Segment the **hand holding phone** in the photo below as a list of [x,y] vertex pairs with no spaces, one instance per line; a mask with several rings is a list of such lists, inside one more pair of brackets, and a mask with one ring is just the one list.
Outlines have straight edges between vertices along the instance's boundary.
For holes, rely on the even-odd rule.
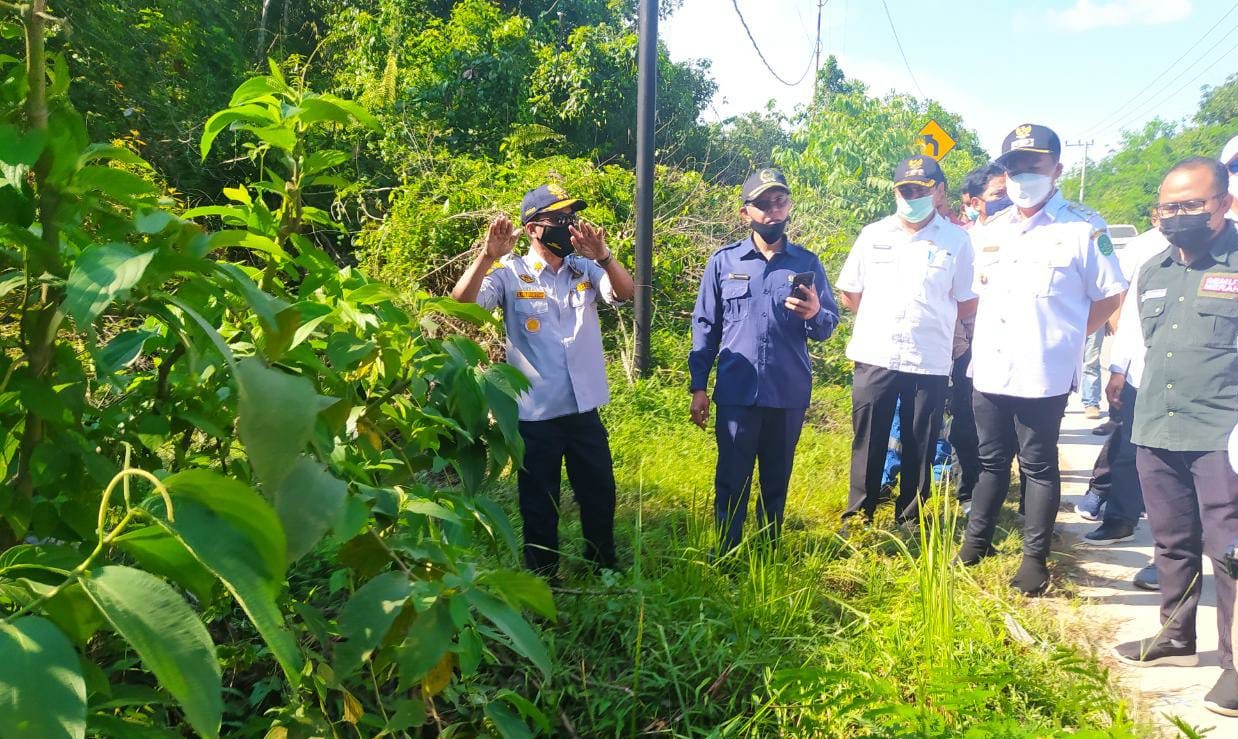
[[807,291],[803,288],[813,286],[815,281],[815,273],[811,271],[796,273],[791,279],[792,284],[791,295],[796,298],[802,300],[808,298]]

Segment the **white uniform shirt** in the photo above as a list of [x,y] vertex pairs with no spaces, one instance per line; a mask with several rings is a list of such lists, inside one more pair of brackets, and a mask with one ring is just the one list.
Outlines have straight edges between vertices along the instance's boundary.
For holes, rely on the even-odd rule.
[[[1085,339],[1088,315],[1093,302],[1121,293],[1127,284],[1109,245],[1105,222],[1096,214],[1068,201],[1057,191],[1037,214],[1025,219],[1014,206],[1006,209],[970,232],[976,253],[975,286],[980,298],[973,342],[972,374],[976,391],[1030,398],[1066,395],[1074,386]],[[1102,237],[1108,254],[1100,253]]]
[[507,362],[521,371],[531,381],[531,388],[518,398],[520,421],[540,421],[592,410],[608,402],[609,396],[596,303],[599,298],[610,304],[617,303],[608,274],[597,263],[574,254],[568,257],[555,273],[538,256],[510,254],[502,259],[483,280],[476,302],[487,309],[502,308],[506,332]]
[[854,243],[835,286],[839,289],[863,294],[846,354],[851,360],[902,372],[931,375],[947,375],[951,372],[953,339],[959,302],[973,299],[973,253],[968,233],[935,213],[931,222],[915,233],[907,231],[895,214],[864,227]]
[[1111,344],[1109,370],[1113,372],[1126,374],[1126,383],[1137,389],[1140,385],[1144,363],[1145,347],[1138,307],[1143,300],[1138,284],[1138,274],[1142,266],[1154,257],[1162,253],[1170,245],[1158,229],[1152,229],[1131,240],[1117,254],[1124,275],[1131,284],[1119,314],[1117,328]]

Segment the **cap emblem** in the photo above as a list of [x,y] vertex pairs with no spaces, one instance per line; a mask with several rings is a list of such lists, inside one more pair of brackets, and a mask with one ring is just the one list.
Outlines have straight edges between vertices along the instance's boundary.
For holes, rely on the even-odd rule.
[[907,165],[909,169],[922,169],[923,165],[923,160],[920,158],[913,158],[908,160]]
[[765,169],[759,173],[759,180],[764,184],[775,182],[777,178],[773,170]]
[[550,194],[558,198],[567,198],[567,192],[563,187],[556,183],[547,184],[547,189]]
[[1017,127],[1014,133],[1017,138],[1027,138],[1031,136],[1032,128],[1031,124],[1025,124]]

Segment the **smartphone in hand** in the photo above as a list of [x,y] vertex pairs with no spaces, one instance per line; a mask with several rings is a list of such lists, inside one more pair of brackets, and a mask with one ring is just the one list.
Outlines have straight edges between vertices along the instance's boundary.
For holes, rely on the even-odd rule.
[[791,295],[796,298],[802,300],[807,298],[807,292],[804,288],[809,286],[813,286],[815,281],[815,273],[811,271],[798,273],[789,278],[792,284]]

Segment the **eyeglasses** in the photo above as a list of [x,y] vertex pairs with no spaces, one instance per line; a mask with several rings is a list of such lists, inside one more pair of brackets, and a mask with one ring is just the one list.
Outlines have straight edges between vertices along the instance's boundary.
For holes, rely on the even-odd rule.
[[762,211],[767,211],[785,208],[789,205],[791,201],[789,197],[785,195],[781,195],[757,201],[749,201],[748,205],[750,205]]
[[537,220],[533,221],[529,225],[557,226],[558,227],[575,225],[579,223],[579,217],[573,214],[555,214],[539,216]]
[[1195,199],[1179,202],[1159,204],[1152,208],[1152,213],[1161,219],[1174,217],[1180,214],[1185,215],[1197,215],[1204,212],[1208,202],[1220,195],[1215,195],[1202,199]]

